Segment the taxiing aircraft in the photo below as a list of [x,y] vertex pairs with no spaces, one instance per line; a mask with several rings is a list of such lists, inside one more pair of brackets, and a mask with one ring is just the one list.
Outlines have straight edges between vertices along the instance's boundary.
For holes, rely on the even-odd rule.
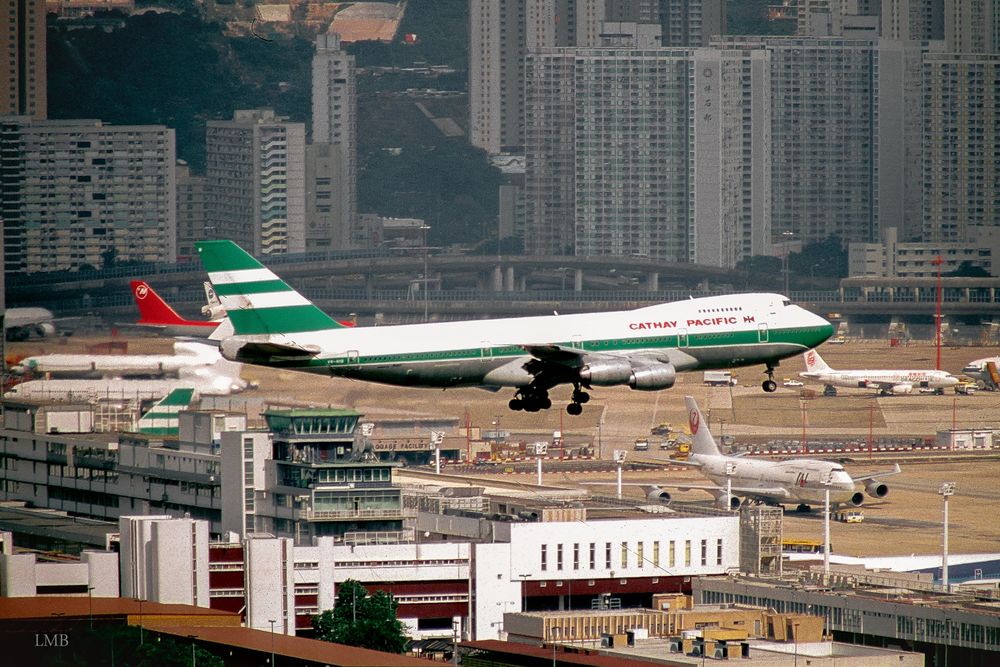
[[197,250],[236,333],[220,342],[223,356],[231,360],[404,386],[445,388],[471,386],[494,390],[511,386],[517,390],[508,407],[532,412],[552,407],[548,391],[559,384],[573,385],[573,395],[566,412],[577,416],[590,397],[587,388],[616,385],[650,391],[671,388],[678,372],[765,364],[767,379],[761,384],[765,391],[775,391],[773,372],[779,361],[819,345],[834,333],[831,324],[777,294],[741,294],[700,298],[625,311],[361,328],[348,328],[336,322],[230,240],[197,242]]
[[829,367],[816,350],[808,350],[804,355],[806,371],[799,373],[801,377],[827,385],[844,387],[871,388],[877,389],[881,395],[912,393],[914,388],[924,388],[941,389],[955,386],[959,382],[958,378],[943,370],[835,370]]
[[4,332],[6,340],[15,341],[27,340],[34,335],[42,338],[54,335],[56,331],[53,313],[46,308],[36,307],[17,307],[8,309],[4,312]]
[[140,326],[155,328],[167,335],[176,336],[209,337],[219,326],[226,316],[209,282],[204,283],[208,304],[202,308],[202,312],[211,318],[207,320],[190,320],[183,318],[145,281],[135,280],[130,283],[134,299],[141,318],[135,323]]
[[1000,357],[989,357],[971,361],[962,369],[962,373],[975,380],[987,389],[997,390],[1000,386]]
[[[810,506],[825,503],[825,492],[828,487],[831,507],[845,505],[857,507],[863,504],[865,494],[874,498],[885,498],[889,489],[879,478],[900,473],[900,467],[897,463],[893,470],[852,477],[841,464],[817,459],[793,459],[785,461],[774,461],[723,455],[708,428],[694,398],[686,395],[685,399],[693,441],[690,458],[680,464],[696,466],[714,484],[710,485],[675,485],[679,490],[698,489],[706,490],[715,497],[717,506],[736,510],[743,499],[771,504],[796,504],[800,510],[808,510]],[[659,487],[654,487],[647,497],[662,504],[670,502],[670,493]],[[864,484],[864,494],[856,488],[857,484]]]
[[181,375],[189,369],[211,366],[222,359],[216,347],[205,342],[179,340],[174,342],[173,354],[140,355],[136,354],[51,354],[25,357],[9,369],[12,374],[39,377],[86,378],[159,377]]

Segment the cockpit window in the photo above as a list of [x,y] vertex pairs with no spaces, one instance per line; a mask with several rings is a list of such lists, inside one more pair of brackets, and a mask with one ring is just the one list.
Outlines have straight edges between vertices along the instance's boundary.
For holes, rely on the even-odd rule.
[[786,299],[784,300],[783,301],[783,306],[788,306],[792,304],[791,300],[790,299]]

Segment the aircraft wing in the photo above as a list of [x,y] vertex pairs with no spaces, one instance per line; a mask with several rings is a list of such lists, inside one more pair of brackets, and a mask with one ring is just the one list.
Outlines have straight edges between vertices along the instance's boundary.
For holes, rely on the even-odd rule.
[[[728,491],[734,494],[754,496],[781,497],[789,497],[788,491],[783,487],[745,487],[733,485]],[[663,484],[658,485],[663,488],[675,488],[682,491],[693,490],[705,490],[713,493],[720,492],[726,493],[727,489],[725,486],[715,485]]]
[[568,366],[579,366],[582,362],[582,358],[584,351],[578,349],[555,344],[529,344],[521,346],[530,354],[534,357],[544,362],[556,363]]
[[858,482],[862,482],[881,477],[893,475],[901,473],[901,469],[898,463],[896,463],[893,470],[873,473],[856,477],[852,476],[853,481]]

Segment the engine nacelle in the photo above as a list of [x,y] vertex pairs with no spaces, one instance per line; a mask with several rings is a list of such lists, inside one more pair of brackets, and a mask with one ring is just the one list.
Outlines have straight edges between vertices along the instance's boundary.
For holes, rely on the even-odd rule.
[[604,386],[627,385],[636,390],[658,390],[672,387],[676,380],[676,371],[672,364],[661,363],[653,361],[635,363],[625,359],[620,360],[594,359],[582,367],[579,372],[581,380],[586,386]]
[[55,325],[49,322],[44,322],[37,325],[37,329],[40,336],[43,337],[53,336],[56,332]]
[[672,364],[655,363],[647,365],[635,367],[632,379],[629,384],[633,389],[642,390],[653,390],[666,389],[671,387],[675,384],[676,378],[676,371]]
[[892,394],[908,394],[912,393],[913,386],[910,384],[898,384],[893,386],[891,390]]
[[579,370],[581,380],[587,385],[608,386],[620,385],[628,383],[632,376],[633,371],[631,363],[626,360],[614,360],[600,359],[588,363]]
[[851,497],[849,501],[851,505],[855,507],[859,507],[863,505],[864,501],[864,495],[860,492],[855,492]]
[[671,497],[670,493],[658,487],[651,487],[651,489],[647,494],[647,500],[665,506],[669,505],[671,501]]
[[877,498],[884,498],[888,493],[888,488],[887,484],[873,480],[865,483],[865,491],[870,497]]
[[734,495],[722,494],[716,498],[715,504],[719,509],[738,510],[741,504],[741,500]]

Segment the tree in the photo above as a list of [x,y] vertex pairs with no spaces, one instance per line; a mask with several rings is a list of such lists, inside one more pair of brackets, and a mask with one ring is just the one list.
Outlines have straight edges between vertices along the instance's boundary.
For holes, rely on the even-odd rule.
[[974,264],[970,261],[962,261],[957,269],[947,273],[943,273],[942,276],[949,277],[990,277],[990,273],[982,267]]
[[370,595],[360,583],[354,580],[348,580],[339,586],[334,608],[312,618],[312,623],[317,639],[354,646],[394,653],[403,653],[408,641],[401,622],[396,618],[397,603],[382,590]]

